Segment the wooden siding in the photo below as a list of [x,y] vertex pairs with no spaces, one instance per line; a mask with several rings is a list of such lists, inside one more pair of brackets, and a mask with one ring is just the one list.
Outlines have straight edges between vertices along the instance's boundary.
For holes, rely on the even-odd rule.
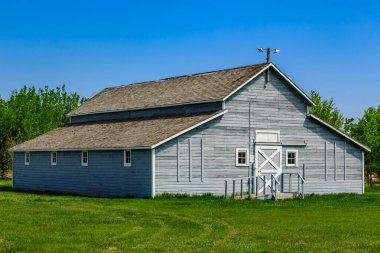
[[92,114],[79,116],[75,116],[71,117],[71,123],[79,123],[95,121],[120,120],[124,119],[137,118],[152,117],[163,116],[180,115],[194,113],[215,111],[222,110],[222,102],[210,102],[208,103],[204,103],[187,105],[175,106],[156,108],[147,109],[143,109],[128,111],[117,112],[103,113]]
[[50,164],[50,152],[31,152],[31,161],[29,166],[24,165],[24,152],[18,152],[14,153],[13,174],[13,185],[14,189],[62,192],[84,195],[97,196],[113,196],[122,197],[126,196],[143,197],[150,197],[152,194],[151,184],[152,180],[151,171],[151,150],[132,150],[132,167],[124,167],[124,161],[123,150],[118,151],[89,151],[89,162],[88,166],[81,166],[81,152],[58,152],[58,163],[54,166]]
[[[230,97],[225,104],[228,113],[221,117],[205,124],[179,137],[179,161],[177,159],[177,140],[173,140],[156,148],[155,164],[156,182],[156,194],[167,192],[195,194],[199,194],[208,192],[220,195],[224,194],[224,180],[250,176],[250,169],[246,167],[235,167],[235,148],[250,148],[250,156],[254,155],[255,130],[281,130],[281,140],[283,147],[282,155],[284,172],[302,172],[303,163],[306,165],[306,179],[305,192],[310,193],[329,193],[350,192],[361,193],[363,176],[361,165],[361,150],[355,145],[330,130],[311,120],[307,116],[307,106],[304,100],[285,84],[283,80],[273,72],[270,72],[270,82],[265,83],[265,73],[259,76],[249,84]],[[287,149],[298,150],[298,168],[286,168],[285,157]],[[204,178],[203,183],[199,175],[199,169],[202,151],[199,144],[201,138],[203,142],[203,170]],[[188,139],[191,139],[191,149],[192,181],[189,180],[189,150]],[[251,112],[250,119],[251,131],[249,135],[249,102]],[[179,162],[179,179],[177,182],[177,166]],[[325,142],[327,149],[327,160],[325,160]],[[346,179],[344,175],[344,166],[346,170]],[[327,175],[325,179],[325,162]],[[306,146],[299,145],[307,142]]]

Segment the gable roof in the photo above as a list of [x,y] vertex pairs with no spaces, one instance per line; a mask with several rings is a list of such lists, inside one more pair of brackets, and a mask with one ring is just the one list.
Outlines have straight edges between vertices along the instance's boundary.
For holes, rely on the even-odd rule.
[[268,68],[272,67],[283,76],[288,83],[312,106],[313,103],[307,95],[302,91],[271,63],[259,64],[227,69],[197,74],[181,76],[163,79],[156,81],[146,82],[107,88],[102,91],[76,109],[71,112],[68,116],[131,110],[187,104],[217,101],[223,101],[245,85]]
[[371,149],[352,138],[343,132],[316,116],[311,114],[308,114],[308,118],[309,117],[314,120],[338,134],[356,145],[362,149],[366,151],[371,152]]
[[67,150],[102,150],[131,148],[138,149],[150,149],[162,144],[213,119],[219,117],[227,112],[227,110],[220,111],[185,115],[177,116],[133,119],[118,121],[112,121],[72,124],[61,127],[28,141],[15,146],[9,150],[13,152],[18,151],[49,151],[54,150],[58,151]]

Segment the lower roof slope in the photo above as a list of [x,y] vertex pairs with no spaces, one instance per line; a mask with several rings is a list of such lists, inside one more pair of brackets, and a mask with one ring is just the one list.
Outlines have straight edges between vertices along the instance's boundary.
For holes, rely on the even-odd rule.
[[202,124],[222,115],[228,111],[224,110],[220,111],[176,116],[134,119],[119,121],[96,122],[79,124],[72,124],[56,129],[29,141],[17,145],[10,149],[12,151],[39,151],[62,150],[109,149],[140,148],[153,148],[173,138]]

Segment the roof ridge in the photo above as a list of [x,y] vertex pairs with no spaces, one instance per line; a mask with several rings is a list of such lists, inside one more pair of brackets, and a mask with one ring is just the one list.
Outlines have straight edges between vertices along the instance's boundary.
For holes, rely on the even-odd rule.
[[255,64],[247,65],[236,67],[222,69],[210,71],[203,72],[191,74],[174,76],[172,77],[160,78],[162,79],[148,81],[138,82],[126,84],[119,85],[105,88],[104,90],[115,89],[125,87],[125,86],[138,85],[151,83],[164,81],[167,80],[185,77],[189,77],[196,76],[205,75],[213,73],[218,72],[233,70],[246,68],[256,66],[264,66],[269,64],[267,63],[258,63],[260,64]]

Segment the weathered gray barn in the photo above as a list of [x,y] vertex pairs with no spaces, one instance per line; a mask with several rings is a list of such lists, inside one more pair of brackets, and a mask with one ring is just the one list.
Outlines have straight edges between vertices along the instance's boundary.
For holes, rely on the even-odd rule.
[[104,90],[69,114],[70,124],[13,147],[13,189],[20,189],[63,192],[87,195],[151,197],[164,193],[212,194],[221,195],[235,191],[258,193],[278,191],[300,192],[300,186],[307,193],[339,193],[343,192],[364,193],[364,153],[368,148],[309,113],[307,109],[314,105],[309,97],[272,63],[268,63],[171,78],[110,88]]

